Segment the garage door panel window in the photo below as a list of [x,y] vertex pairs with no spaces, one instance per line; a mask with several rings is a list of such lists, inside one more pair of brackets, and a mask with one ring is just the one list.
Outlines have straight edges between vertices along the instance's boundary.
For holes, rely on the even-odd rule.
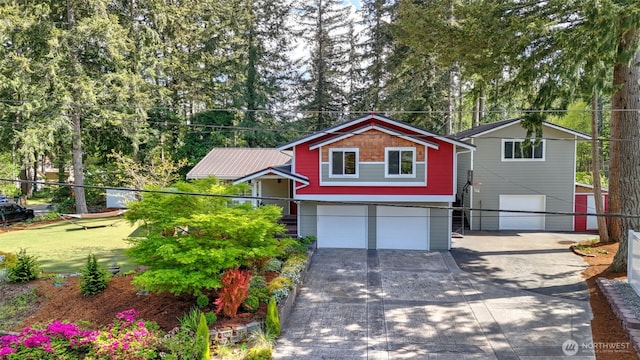
[[525,145],[525,140],[503,140],[502,153],[502,161],[544,161],[545,157],[545,140],[540,140],[539,142],[531,141],[529,145]]
[[358,149],[330,149],[330,168],[331,170],[330,177],[358,177]]
[[415,148],[387,148],[385,152],[385,175],[388,177],[415,177],[416,159],[416,155]]

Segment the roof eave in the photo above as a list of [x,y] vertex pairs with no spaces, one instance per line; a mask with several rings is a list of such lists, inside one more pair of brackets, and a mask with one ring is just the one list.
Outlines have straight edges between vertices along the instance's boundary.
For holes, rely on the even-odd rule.
[[309,185],[309,179],[298,175],[285,172],[279,170],[274,168],[268,168],[261,170],[236,179],[233,182],[234,185],[252,180],[268,174],[273,174],[278,175],[293,181],[299,182],[305,185]]

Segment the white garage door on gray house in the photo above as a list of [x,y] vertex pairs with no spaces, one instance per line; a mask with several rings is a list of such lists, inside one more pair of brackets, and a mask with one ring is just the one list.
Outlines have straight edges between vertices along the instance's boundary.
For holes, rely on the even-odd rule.
[[465,187],[466,179],[458,176],[457,199],[464,202],[465,207],[475,209],[466,212],[471,230],[517,230],[574,231],[574,217],[570,215],[513,213],[505,210],[556,212],[573,213],[575,201],[576,146],[578,141],[591,140],[588,135],[547,122],[543,122],[541,139],[529,139],[531,143],[526,143],[527,130],[521,126],[522,118],[505,120],[479,126],[456,134],[457,139],[470,142],[477,147],[475,152],[462,150],[457,153],[457,171],[458,175],[472,173],[472,186]]

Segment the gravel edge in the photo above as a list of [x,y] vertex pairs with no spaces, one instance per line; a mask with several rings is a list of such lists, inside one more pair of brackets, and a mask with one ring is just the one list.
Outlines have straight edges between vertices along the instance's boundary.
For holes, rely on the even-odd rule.
[[626,281],[620,281],[612,280],[600,277],[596,281],[600,289],[607,299],[614,313],[620,320],[626,333],[627,333],[638,355],[640,355],[640,298]]

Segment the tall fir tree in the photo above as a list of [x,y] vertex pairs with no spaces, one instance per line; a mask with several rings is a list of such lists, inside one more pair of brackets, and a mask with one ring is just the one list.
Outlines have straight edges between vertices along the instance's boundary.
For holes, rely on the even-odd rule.
[[282,134],[271,130],[282,127],[281,121],[283,115],[273,112],[286,101],[287,87],[295,77],[295,65],[288,55],[292,50],[293,31],[288,25],[292,17],[290,0],[267,1],[241,1],[247,16],[247,20],[242,26],[241,35],[243,39],[241,51],[246,54],[240,58],[244,61],[240,66],[241,72],[244,76],[244,89],[239,107],[245,111],[240,125],[245,128],[244,137],[248,147],[265,147],[274,146],[283,140]]
[[301,35],[310,48],[310,55],[304,64],[305,70],[301,84],[299,99],[300,104],[299,108],[305,113],[304,121],[310,129],[320,130],[336,123],[343,118],[342,114],[346,102],[344,85],[345,75],[344,71],[347,59],[348,47],[344,44],[348,44],[347,34],[348,34],[349,9],[340,0],[315,0],[300,4],[297,12],[300,17]]
[[398,2],[391,0],[363,0],[361,9],[363,32],[362,53],[366,54],[363,59],[366,80],[366,92],[363,106],[363,110],[367,110],[371,111],[380,110],[385,98],[385,89],[389,76],[389,70],[387,63],[391,54],[393,39],[391,30],[393,21],[397,18],[397,8]]

